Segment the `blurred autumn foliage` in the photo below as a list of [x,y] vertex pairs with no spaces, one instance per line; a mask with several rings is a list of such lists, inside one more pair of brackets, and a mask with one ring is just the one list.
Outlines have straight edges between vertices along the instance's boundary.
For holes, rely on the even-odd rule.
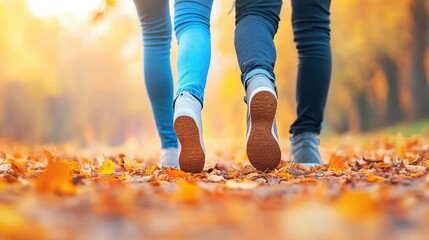
[[[88,13],[86,17],[60,15],[36,16],[25,0],[0,0],[0,138],[26,142],[58,142],[73,141],[86,145],[103,140],[110,144],[121,144],[127,141],[135,141],[143,144],[156,134],[142,78],[142,50],[140,26],[132,1],[100,1],[100,7]],[[428,0],[398,0],[387,3],[380,0],[342,0],[332,2],[332,22],[333,76],[324,125],[327,132],[366,131],[405,121],[409,122],[429,118],[428,56]],[[205,107],[203,114],[206,136],[210,138],[243,139],[245,127],[245,106],[242,100],[243,92],[239,77],[239,71],[233,46],[234,14],[226,14],[232,4],[228,1],[215,1],[212,18],[213,59],[208,81]],[[276,72],[280,96],[280,107],[278,116],[280,136],[286,137],[295,113],[295,82],[297,59],[290,23],[290,4],[285,0],[281,18],[280,28],[275,40],[277,45],[278,57]],[[177,46],[173,39],[172,61],[174,69]],[[237,121],[237,116],[242,116],[242,121]]]

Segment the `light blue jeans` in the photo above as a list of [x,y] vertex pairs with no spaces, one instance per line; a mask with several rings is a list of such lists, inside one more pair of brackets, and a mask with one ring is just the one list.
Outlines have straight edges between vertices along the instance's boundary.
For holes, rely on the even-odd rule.
[[[168,0],[134,0],[140,20],[143,34],[144,56],[144,77],[147,89],[155,119],[157,128],[162,144],[162,148],[174,147],[178,147],[177,137],[174,131],[173,124],[173,81],[170,60],[170,48],[172,29],[171,25],[169,5]],[[188,92],[197,98],[203,106],[204,93],[211,55],[210,24],[210,17],[213,0],[175,0],[174,27],[178,41],[179,48],[177,61],[178,83],[177,96],[182,92]]]
[[179,48],[177,61],[178,81],[178,88],[176,93],[176,97],[182,92],[188,92],[198,99],[203,106],[205,86],[210,63],[211,53],[210,26],[210,16],[213,3],[213,0],[175,0],[175,4],[174,27],[178,41]]
[[169,5],[168,0],[134,0],[140,20],[142,29],[144,50],[144,79],[151,104],[159,136],[161,140],[162,148],[178,147],[178,141],[173,126],[173,80],[170,62],[170,53],[172,28],[171,23]]

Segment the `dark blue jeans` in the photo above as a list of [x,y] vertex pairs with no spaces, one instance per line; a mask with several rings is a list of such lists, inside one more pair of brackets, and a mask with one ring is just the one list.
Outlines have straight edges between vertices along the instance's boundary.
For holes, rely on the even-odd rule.
[[[297,118],[290,128],[290,133],[295,135],[305,132],[313,132],[320,134],[331,76],[330,20],[330,0],[291,0],[292,6],[292,23],[295,41],[299,57],[296,98],[297,102]],[[257,74],[263,73],[274,82],[275,76],[273,71],[276,60],[276,51],[273,40],[278,28],[279,16],[283,0],[236,0],[236,16],[235,47],[242,74],[242,80],[245,87],[248,79]]]

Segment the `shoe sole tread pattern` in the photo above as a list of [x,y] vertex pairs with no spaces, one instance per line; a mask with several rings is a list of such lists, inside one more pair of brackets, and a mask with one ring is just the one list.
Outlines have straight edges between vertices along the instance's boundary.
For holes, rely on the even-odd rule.
[[250,104],[250,114],[251,122],[250,131],[247,143],[246,151],[250,162],[257,169],[262,171],[273,170],[279,165],[281,157],[281,152],[279,144],[272,134],[272,129],[274,122],[277,109],[277,99],[270,91],[262,91],[255,94],[252,98]]
[[199,130],[193,118],[188,116],[179,116],[174,122],[174,128],[179,141],[181,145],[181,150],[179,156],[179,165],[181,170],[186,172],[197,173],[201,172],[203,170],[205,161],[205,154],[200,142]]

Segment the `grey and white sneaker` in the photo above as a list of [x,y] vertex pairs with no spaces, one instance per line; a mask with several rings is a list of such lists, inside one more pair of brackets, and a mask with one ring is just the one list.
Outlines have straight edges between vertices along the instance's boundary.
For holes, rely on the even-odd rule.
[[203,170],[205,162],[205,150],[202,137],[201,104],[194,96],[187,92],[182,92],[175,101],[174,120],[174,126],[180,145],[179,163],[181,171],[196,173],[200,172]]
[[264,75],[256,75],[248,80],[245,100],[248,106],[247,117],[247,141],[246,150],[250,163],[257,169],[263,171],[275,169],[279,164],[281,159],[281,152],[279,144],[275,119],[277,108],[277,95],[272,82]]
[[318,148],[318,146],[320,143],[316,133],[308,132],[302,133],[297,135],[290,138],[291,144],[292,163],[303,165],[310,167],[318,166],[322,164],[320,154]]
[[178,168],[179,167],[178,154],[178,148],[175,148],[171,147],[173,148],[168,148],[162,149],[161,154],[160,162],[161,166],[166,167],[174,168]]

